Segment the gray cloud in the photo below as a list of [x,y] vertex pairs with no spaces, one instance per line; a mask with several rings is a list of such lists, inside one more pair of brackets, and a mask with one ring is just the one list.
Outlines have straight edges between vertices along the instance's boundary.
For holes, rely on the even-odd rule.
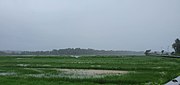
[[49,50],[55,48],[79,47],[82,48],[108,49],[123,50],[142,50],[149,49],[158,50],[165,49],[172,44],[175,39],[179,37],[180,29],[180,0],[0,0],[0,50]]

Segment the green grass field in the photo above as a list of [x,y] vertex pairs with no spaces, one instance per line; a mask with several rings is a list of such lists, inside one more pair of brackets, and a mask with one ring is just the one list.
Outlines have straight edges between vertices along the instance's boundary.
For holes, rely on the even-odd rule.
[[[96,56],[86,57],[88,56],[76,58],[65,56],[0,56],[0,85],[97,85],[101,84],[106,85],[162,85],[172,79],[178,76],[180,76],[180,58],[173,58],[145,56]],[[79,74],[77,75],[72,73],[67,74],[62,71],[57,69],[81,69],[106,70],[121,71],[125,71],[129,73],[121,74],[111,74],[105,75],[105,74],[89,76],[85,74]]]

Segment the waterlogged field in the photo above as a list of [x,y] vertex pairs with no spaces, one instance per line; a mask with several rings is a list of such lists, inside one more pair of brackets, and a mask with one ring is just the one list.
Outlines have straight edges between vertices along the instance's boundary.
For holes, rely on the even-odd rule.
[[180,58],[168,58],[162,57],[134,56],[102,56],[80,57],[56,56],[0,56],[0,84],[5,85],[97,85],[101,84],[106,85],[162,85],[172,79],[180,75]]

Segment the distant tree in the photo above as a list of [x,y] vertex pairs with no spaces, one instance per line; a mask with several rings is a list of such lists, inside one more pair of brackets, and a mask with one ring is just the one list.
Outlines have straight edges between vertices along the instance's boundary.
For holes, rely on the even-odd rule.
[[176,52],[171,52],[171,55],[174,55],[175,53]]
[[144,54],[147,55],[149,55],[151,51],[152,50],[146,50]]
[[163,55],[169,55],[169,53],[167,52]]
[[156,51],[155,50],[154,55],[158,55],[158,52]]
[[161,52],[162,56],[164,52],[164,51],[163,49]]
[[178,38],[174,41],[176,42],[172,44],[173,49],[175,50],[175,54],[180,54],[180,40]]
[[0,51],[0,55],[6,55],[6,53],[2,51]]
[[58,50],[57,49],[53,49],[52,52],[52,54],[57,55],[58,55]]

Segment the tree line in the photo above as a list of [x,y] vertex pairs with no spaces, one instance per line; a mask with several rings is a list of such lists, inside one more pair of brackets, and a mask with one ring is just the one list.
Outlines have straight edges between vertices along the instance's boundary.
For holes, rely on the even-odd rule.
[[143,55],[143,52],[127,51],[121,51],[105,50],[101,50],[89,49],[73,48],[69,48],[65,49],[54,49],[50,51],[23,51],[16,53],[17,52],[6,53],[4,52],[0,53],[1,55],[5,54],[3,55]]
[[[174,50],[175,51],[171,52],[171,55],[180,55],[180,40],[177,38],[173,44],[172,43],[172,47]],[[151,53],[151,50],[146,50],[144,54],[147,55],[151,55],[152,54],[154,55],[159,54],[157,52]],[[161,53],[162,56],[165,51],[163,50],[162,50]],[[167,52],[166,55],[169,55]]]

